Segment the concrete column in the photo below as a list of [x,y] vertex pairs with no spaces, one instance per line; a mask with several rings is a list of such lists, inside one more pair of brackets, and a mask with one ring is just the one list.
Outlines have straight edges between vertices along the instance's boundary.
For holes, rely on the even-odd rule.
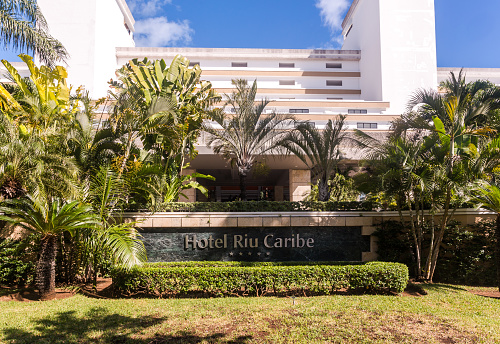
[[282,186],[275,186],[274,189],[274,200],[277,201],[283,201],[284,199],[284,187]]
[[311,175],[310,170],[289,170],[289,183],[290,201],[302,201],[310,193],[311,189]]
[[[183,191],[182,193],[186,196],[187,196],[187,200],[184,196],[180,196],[179,198],[179,202],[196,202],[196,189],[192,188],[184,190]],[[185,169],[182,171],[182,175],[188,175],[196,172],[196,169]]]

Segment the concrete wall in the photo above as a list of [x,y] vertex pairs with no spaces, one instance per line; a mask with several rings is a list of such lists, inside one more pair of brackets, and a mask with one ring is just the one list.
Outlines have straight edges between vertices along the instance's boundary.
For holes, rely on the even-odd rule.
[[352,7],[343,24],[345,39],[343,49],[358,49],[362,51],[362,57],[360,63],[362,99],[368,100],[391,101],[391,107],[384,113],[391,114],[400,114],[404,112],[408,100],[412,93],[419,88],[437,88],[437,68],[434,0],[355,0]]
[[[95,99],[106,96],[108,88],[108,82],[111,78],[115,78],[115,71],[118,67],[115,50],[117,46],[134,47],[133,34],[133,17],[127,13],[128,8],[123,0],[88,0],[84,1],[72,0],[38,0],[39,5],[49,25],[50,34],[61,42],[65,47],[70,55],[68,62],[68,83],[76,87],[83,85],[89,92],[91,97]],[[126,30],[125,23],[130,29],[130,33]]]
[[[272,212],[236,213],[156,213],[152,215],[148,213],[125,213],[125,221],[137,221],[139,227],[150,228],[210,228],[269,227],[273,228],[282,227],[323,227],[327,226],[336,227],[361,227],[363,235],[370,235],[370,251],[362,252],[362,261],[368,261],[377,260],[377,238],[372,235],[376,229],[376,225],[389,220],[399,221],[398,212],[388,211],[382,212],[286,212],[278,213]],[[492,219],[496,217],[494,213],[469,209],[461,209],[456,212],[455,219],[464,224],[473,224],[485,219]]]

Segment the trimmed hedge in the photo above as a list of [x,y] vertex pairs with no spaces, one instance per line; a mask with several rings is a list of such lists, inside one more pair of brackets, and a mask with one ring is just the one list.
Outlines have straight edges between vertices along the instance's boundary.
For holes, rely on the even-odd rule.
[[170,267],[148,265],[130,270],[116,269],[112,272],[113,283],[115,290],[124,295],[144,294],[150,296],[163,297],[195,295],[200,296],[247,295],[259,296],[269,294],[279,295],[284,294],[320,294],[327,295],[342,289],[372,292],[402,292],[408,283],[408,269],[404,264],[394,263],[372,262],[362,265],[321,265],[317,264],[288,266],[271,263],[270,265],[242,266],[227,264],[223,266],[192,266],[193,263]]
[[366,201],[364,202],[307,202],[309,201],[294,202],[282,201],[284,202],[272,201],[236,201],[232,202],[195,202],[191,203],[175,202],[164,204],[156,211],[165,212],[285,212],[308,211],[371,211],[380,207],[378,203]]

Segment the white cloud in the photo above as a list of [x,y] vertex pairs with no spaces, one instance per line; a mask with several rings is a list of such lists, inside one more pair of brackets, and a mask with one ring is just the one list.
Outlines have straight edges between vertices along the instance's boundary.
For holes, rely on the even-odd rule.
[[180,22],[169,22],[166,17],[156,17],[137,21],[135,24],[135,30],[134,39],[137,47],[157,47],[177,45],[190,43],[192,38],[191,36],[195,31],[189,26],[189,21],[185,20]]
[[323,20],[324,25],[330,28],[332,35],[332,42],[337,45],[341,46],[343,42],[343,38],[341,34],[342,27],[341,27],[343,19],[347,9],[350,7],[352,0],[317,0],[316,7],[320,9],[320,13]]
[[330,28],[334,32],[341,30],[341,26],[343,19],[344,14],[351,4],[351,0],[317,0],[316,7],[320,9],[324,24]]
[[148,0],[144,1],[138,0],[129,0],[128,5],[132,13],[139,16],[144,17],[151,17],[155,15],[160,11],[161,11],[162,7],[168,4],[171,4],[172,0]]

